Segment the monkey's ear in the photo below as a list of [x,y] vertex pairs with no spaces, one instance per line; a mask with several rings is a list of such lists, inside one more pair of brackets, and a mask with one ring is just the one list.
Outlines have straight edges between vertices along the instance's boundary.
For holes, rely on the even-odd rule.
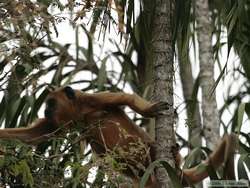
[[64,88],[65,95],[66,93],[67,98],[72,100],[76,98],[75,93],[75,92],[71,87],[67,86]]

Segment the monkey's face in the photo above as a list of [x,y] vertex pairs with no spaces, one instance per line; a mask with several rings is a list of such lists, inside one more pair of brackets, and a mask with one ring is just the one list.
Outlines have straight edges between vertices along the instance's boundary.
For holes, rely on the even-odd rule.
[[76,105],[75,106],[76,102],[77,99],[75,91],[70,87],[64,87],[50,93],[48,96],[46,101],[45,116],[47,119],[51,120],[57,124],[57,125],[67,123],[75,119],[76,119],[77,112]]

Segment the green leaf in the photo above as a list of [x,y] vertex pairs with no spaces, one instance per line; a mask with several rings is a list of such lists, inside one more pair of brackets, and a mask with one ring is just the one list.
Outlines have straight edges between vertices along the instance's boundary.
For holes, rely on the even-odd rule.
[[0,158],[0,168],[3,168],[5,164],[5,159],[4,158]]
[[246,103],[245,106],[245,111],[249,119],[250,119],[250,103]]
[[239,133],[241,129],[242,125],[243,118],[245,110],[245,103],[241,103],[238,108],[237,115],[237,125],[235,129],[235,131]]
[[37,0],[38,3],[41,3],[47,6],[48,7],[52,2],[52,0]]
[[155,161],[149,165],[149,166],[146,170],[142,178],[141,179],[139,187],[142,188],[144,188],[151,174],[156,167],[160,165],[160,166],[164,167],[164,168],[168,174],[172,184],[174,188],[182,188],[182,186],[180,182],[178,177],[177,176],[174,168],[169,165],[169,163],[164,160],[157,160]]
[[99,70],[97,83],[98,89],[98,91],[102,91],[104,89],[104,85],[108,82],[107,81],[106,66],[107,56],[102,62],[101,66]]
[[22,160],[17,163],[11,166],[11,169],[15,176],[21,175],[22,177],[22,182],[26,185],[28,185],[32,187],[34,183],[34,181],[32,175],[30,171],[30,169],[26,161],[27,160]]
[[[246,169],[244,165],[244,162],[246,158],[247,160],[248,156],[246,153],[245,155],[241,155],[238,161],[237,169],[238,173],[238,178],[240,179],[244,179],[248,180],[248,177]],[[250,165],[249,163],[248,165]]]
[[[215,91],[215,90],[219,83],[221,79],[225,72],[227,65],[228,61],[225,63],[223,70],[220,72],[220,74],[216,80],[213,86],[209,92],[209,95],[212,96],[212,95]],[[226,59],[228,60],[228,58]]]
[[93,35],[95,33],[97,25],[98,25],[100,18],[101,15],[104,10],[103,8],[99,8],[103,6],[104,7],[106,3],[102,1],[97,1],[95,4],[95,6],[92,13],[92,22],[90,28],[90,34]]
[[46,88],[40,95],[34,103],[34,104],[28,118],[28,122],[29,122],[33,121],[35,117],[36,117],[38,112],[40,108],[47,96],[49,92],[50,91]]
[[248,153],[247,156],[244,157],[244,163],[246,164],[247,172],[249,172],[250,168],[250,153]]
[[7,127],[11,128],[16,127],[17,127],[17,120],[26,104],[27,100],[27,98],[29,97],[25,96],[20,100],[20,103],[19,103],[16,111],[13,117],[11,122]]
[[227,21],[226,21],[228,25],[228,35],[227,33],[228,39],[228,56],[227,54],[228,58],[232,47],[235,40],[236,23],[238,16],[237,12],[236,14],[237,7],[237,3],[235,3],[235,4],[229,13],[227,17]]
[[250,148],[246,145],[241,142],[239,142],[239,153],[242,154],[249,154],[250,152]]
[[197,156],[201,156],[202,152],[201,148],[198,147],[198,148],[193,149],[185,160],[184,167],[183,165],[184,170],[186,168],[188,168],[192,166],[196,163],[197,163]]
[[0,123],[1,125],[4,119],[5,109],[5,97],[3,97],[1,102],[0,105]]
[[92,40],[93,40],[91,35],[86,28],[82,25],[81,26],[81,27],[87,36],[88,38],[88,48],[86,56],[88,64],[89,63],[93,63],[95,62],[94,60],[93,47]]
[[135,24],[130,22],[132,22],[132,17],[134,20],[134,10],[133,12],[134,8],[134,0],[128,0],[128,7],[126,13],[127,18],[126,25],[126,33],[130,33],[132,28],[131,29],[131,24]]
[[199,89],[200,81],[200,76],[198,75],[197,79],[195,81],[193,88],[191,99],[190,101],[187,101],[187,105],[188,113],[190,113],[191,117],[192,117],[191,120],[193,119],[195,114],[197,103],[197,98]]
[[[203,170],[201,171],[206,170],[207,171],[210,178],[214,180],[219,180],[219,178],[215,170],[211,165],[207,165],[203,163],[202,163],[198,166],[197,171],[198,174],[199,170]],[[205,168],[207,169],[204,169]]]

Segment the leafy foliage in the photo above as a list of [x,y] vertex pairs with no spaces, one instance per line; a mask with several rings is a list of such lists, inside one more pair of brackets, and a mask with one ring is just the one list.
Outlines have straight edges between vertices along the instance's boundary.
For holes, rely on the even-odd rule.
[[[6,0],[0,3],[0,116],[0,124],[7,128],[27,126],[38,117],[38,112],[42,111],[42,105],[48,93],[46,86],[51,84],[56,86],[71,85],[79,85],[83,91],[121,90],[128,85],[133,91],[150,99],[152,85],[154,81],[151,75],[152,64],[151,47],[151,39],[152,19],[154,12],[154,2],[147,0],[143,0],[139,2],[131,0],[92,0],[74,1],[44,0],[30,1]],[[105,186],[114,187],[125,181],[124,177],[118,176],[113,169],[122,168],[124,164],[116,160],[113,153],[110,153],[102,159],[96,159],[83,145],[79,130],[64,137],[47,141],[35,148],[26,145],[17,141],[1,141],[2,153],[0,160],[1,174],[0,184],[4,185],[28,187],[83,187],[87,185],[95,187]],[[214,26],[213,31],[216,41],[214,48],[214,58],[220,63],[219,52],[225,43],[220,40],[222,35],[227,35],[228,55],[234,49],[240,59],[240,65],[235,68],[234,74],[240,74],[245,80],[240,91],[233,95],[229,94],[221,111],[221,115],[233,105],[235,110],[227,124],[222,121],[225,132],[237,132],[241,139],[238,166],[237,170],[240,178],[248,179],[247,172],[250,165],[250,137],[248,133],[242,132],[242,125],[245,121],[244,114],[250,117],[249,103],[245,101],[249,96],[250,87],[249,82],[249,36],[249,0],[233,1],[209,1]],[[192,1],[177,0],[176,4],[175,19],[173,30],[174,35],[173,46],[176,41],[181,56],[185,57],[190,56],[190,43],[196,49],[194,6]],[[107,33],[111,31],[113,27],[117,28],[119,43],[112,39],[113,48],[110,53],[98,54],[95,50],[98,42],[94,39],[103,39],[103,43],[100,48],[103,48],[107,38]],[[70,24],[75,32],[75,42],[63,44],[57,41],[57,37],[64,31],[58,28],[61,23]],[[186,104],[190,114],[194,112],[198,94],[199,80],[198,77],[193,90],[192,101]],[[196,157],[205,154],[195,147],[187,158],[186,165],[191,167]],[[154,166],[161,163],[169,173],[173,174],[173,170],[165,161],[158,161],[153,163],[143,178],[142,182],[146,182],[146,178]],[[110,62],[121,67],[121,73],[107,68]],[[142,125],[151,124],[145,119],[134,116]],[[93,182],[88,181],[94,167],[97,172]],[[193,148],[182,137],[183,147]],[[221,81],[226,70],[225,65],[220,76],[217,81]],[[85,74],[90,74],[92,79],[86,78]],[[193,63],[187,58],[183,58],[188,63]],[[177,182],[173,175],[173,183]],[[188,124],[192,124],[191,120]]]
[[[0,31],[1,35],[0,40],[0,68],[1,76],[0,80],[1,98],[1,108],[0,119],[1,125],[9,128],[26,126],[36,119],[44,101],[48,93],[46,86],[49,84],[56,86],[69,85],[84,83],[81,87],[82,91],[93,90],[121,90],[118,86],[122,80],[122,73],[117,83],[113,81],[117,74],[113,70],[108,71],[106,67],[106,62],[110,60],[111,55],[107,54],[103,57],[97,57],[93,50],[93,36],[97,26],[101,25],[100,32],[107,29],[107,25],[115,22],[110,13],[112,5],[112,1],[91,1],[77,2],[69,1],[64,4],[57,0],[45,1],[26,1],[6,1],[0,4],[0,10],[2,19],[0,21]],[[79,140],[79,132],[74,132],[62,138],[50,140],[41,144],[35,148],[26,145],[16,141],[2,141],[3,151],[1,159],[1,179],[0,183],[4,185],[26,187],[84,187],[93,183],[93,187],[100,187],[100,184],[115,188],[120,182],[125,180],[114,174],[114,169],[122,168],[122,163],[116,161],[113,153],[109,153],[102,159],[96,159],[89,151],[84,155],[85,148],[81,140]],[[71,25],[76,32],[76,43],[62,44],[56,41],[56,37],[60,34],[57,28],[63,22]],[[93,15],[90,31],[82,24],[76,24],[92,11]],[[120,0],[114,3],[121,22],[123,15],[122,11],[126,4],[120,4]],[[97,167],[99,169],[94,182],[89,182],[88,178],[93,171],[90,170]],[[80,43],[81,39],[79,33],[84,34],[87,38],[88,47],[83,47]],[[62,15],[66,10],[72,14],[72,18]],[[92,80],[85,77],[86,72],[91,74]],[[124,25],[119,22],[119,27],[122,33]],[[100,67],[97,62],[102,62]],[[54,13],[60,10],[59,14]],[[71,53],[73,49],[76,53]],[[123,60],[119,62],[123,65]],[[107,166],[112,167],[108,170]]]

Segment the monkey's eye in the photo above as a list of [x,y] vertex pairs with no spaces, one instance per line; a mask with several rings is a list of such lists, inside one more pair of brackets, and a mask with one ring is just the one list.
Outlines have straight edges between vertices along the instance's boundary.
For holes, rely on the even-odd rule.
[[68,86],[64,88],[64,91],[67,97],[67,98],[72,100],[76,98],[75,93],[73,89],[70,87]]

